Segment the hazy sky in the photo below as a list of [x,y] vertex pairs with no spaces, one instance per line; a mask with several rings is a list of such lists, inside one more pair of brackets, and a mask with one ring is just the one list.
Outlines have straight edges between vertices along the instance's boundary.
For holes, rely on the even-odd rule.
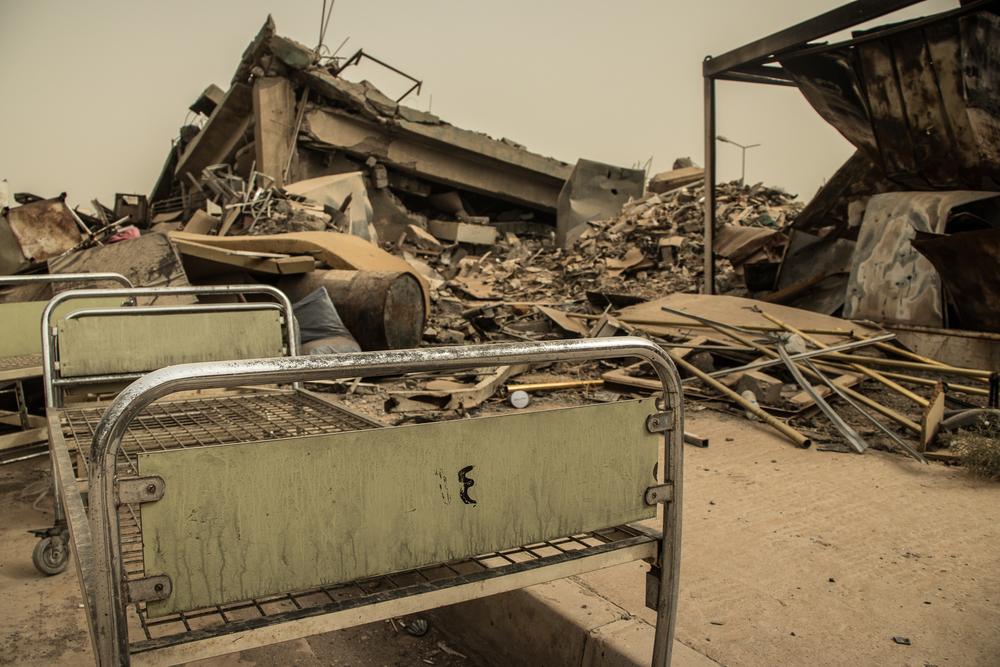
[[[458,126],[516,140],[532,150],[570,162],[582,156],[629,167],[652,157],[654,170],[668,169],[676,156],[690,156],[703,163],[701,61],[841,4],[840,0],[711,0],[699,3],[662,0],[504,0],[337,0],[326,40],[331,49],[350,36],[341,56],[362,48],[425,81],[424,93],[407,103],[434,112]],[[52,196],[66,190],[75,203],[97,197],[110,206],[114,192],[149,193],[190,103],[211,82],[226,88],[241,54],[270,11],[281,34],[314,46],[318,37],[321,0],[92,0],[0,0],[0,179],[9,179],[12,190]],[[751,152],[748,179],[780,185],[806,199],[849,156],[852,147],[814,113],[795,89],[719,82],[718,132],[740,142],[764,144]],[[739,149],[720,144],[719,179],[739,178]],[[956,6],[958,0],[929,0],[891,18],[924,15]],[[390,94],[404,91],[404,82],[384,72],[358,70]]]

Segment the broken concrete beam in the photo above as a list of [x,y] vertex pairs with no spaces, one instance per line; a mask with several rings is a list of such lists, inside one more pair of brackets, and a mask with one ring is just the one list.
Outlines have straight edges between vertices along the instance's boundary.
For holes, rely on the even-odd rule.
[[205,235],[209,234],[220,222],[219,218],[211,215],[200,209],[197,209],[192,216],[184,226],[184,231],[194,234],[201,234]]
[[289,162],[295,139],[293,135],[295,128],[296,105],[294,93],[291,82],[285,77],[262,77],[254,80],[253,91],[254,133],[255,138],[256,170],[273,179],[274,185],[279,188],[284,185],[284,171]]
[[284,279],[277,285],[293,300],[299,300],[321,286],[325,287],[343,322],[364,350],[378,350],[412,348],[420,344],[427,315],[421,285],[411,273],[335,270],[313,272],[300,277]]
[[570,247],[585,228],[588,221],[614,217],[620,212],[623,205],[632,197],[639,198],[643,193],[645,172],[641,170],[627,169],[580,158],[558,196],[556,244],[564,248]]
[[219,104],[221,104],[225,96],[225,92],[218,86],[214,84],[210,84],[189,107],[190,111],[208,116],[212,113]]
[[681,187],[699,182],[704,178],[704,168],[691,166],[659,173],[653,176],[650,180],[648,186],[648,190],[653,193],[663,193]]
[[357,157],[375,156],[379,161],[395,169],[435,182],[550,212],[555,211],[559,192],[570,171],[563,163],[540,156],[479,134],[444,125],[430,125],[399,120],[390,125],[327,107],[306,112],[303,128],[315,141]]
[[436,238],[448,241],[478,245],[493,245],[497,239],[497,230],[490,226],[451,221],[431,220],[428,223],[428,231]]
[[227,161],[246,132],[252,119],[252,89],[244,84],[238,83],[233,85],[211,115],[203,127],[188,144],[179,160],[175,174],[179,181],[188,182],[187,173],[197,179],[201,177],[201,172],[205,167]]

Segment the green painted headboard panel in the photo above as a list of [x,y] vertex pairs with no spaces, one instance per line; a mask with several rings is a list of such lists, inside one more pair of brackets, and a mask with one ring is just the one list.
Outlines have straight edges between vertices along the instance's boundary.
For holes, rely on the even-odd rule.
[[283,355],[282,326],[279,314],[275,309],[227,312],[149,313],[138,315],[89,316],[58,321],[59,374],[64,377],[146,372],[181,363],[273,357]]
[[[41,316],[48,302],[44,301],[32,301],[28,302],[0,303],[0,358],[18,356],[41,354]],[[71,301],[55,308],[54,320],[68,313],[87,308],[121,306],[122,298],[114,298],[85,299]]]
[[143,453],[139,455],[140,475],[158,475],[166,481],[163,499],[141,506],[145,575],[169,575],[174,590],[168,599],[147,604],[151,616],[369,577],[650,518],[656,510],[643,502],[645,489],[653,484],[661,437],[646,432],[646,416],[656,411],[654,399],[323,435],[293,439]]

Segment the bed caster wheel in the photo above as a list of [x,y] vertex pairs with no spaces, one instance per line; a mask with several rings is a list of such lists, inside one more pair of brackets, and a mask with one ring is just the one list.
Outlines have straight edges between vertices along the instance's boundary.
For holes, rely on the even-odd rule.
[[407,633],[415,637],[423,637],[430,631],[430,624],[427,619],[417,617],[419,618],[408,619],[405,623],[404,627]]
[[59,574],[66,569],[69,558],[68,546],[60,536],[49,536],[40,540],[36,545],[33,551],[32,558],[33,563],[38,571],[48,576]]

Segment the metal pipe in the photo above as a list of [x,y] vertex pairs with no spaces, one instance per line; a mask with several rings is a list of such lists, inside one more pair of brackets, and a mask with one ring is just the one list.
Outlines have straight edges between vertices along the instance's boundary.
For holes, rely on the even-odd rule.
[[803,363],[835,393],[869,421],[898,444],[902,449],[921,462],[927,464],[926,458],[906,443],[894,433],[862,408],[844,392],[836,383],[825,376],[813,365],[811,361],[807,360]]
[[714,231],[716,216],[715,184],[716,178],[716,123],[715,80],[710,76],[704,76],[704,148],[705,154],[704,185],[704,237],[703,241],[704,267],[702,293],[707,294],[715,294],[715,273],[714,252],[715,244]]
[[[849,363],[849,368],[882,384],[891,390],[926,409],[930,404],[928,400],[875,371],[857,363]],[[752,310],[792,334],[797,335],[818,349],[827,350],[828,346],[814,337],[768,313],[756,307]]]
[[134,287],[129,279],[119,273],[105,272],[91,273],[48,274],[4,276],[0,277],[0,285],[16,285],[59,282],[93,282],[110,281],[118,283],[124,287],[129,288]]
[[[888,378],[912,384],[935,387],[941,380],[938,380],[888,371],[881,371],[880,374]],[[966,394],[988,396],[988,390],[984,387],[975,387],[967,385],[948,382],[943,382],[944,385],[947,390]],[[845,372],[850,372],[851,368],[846,364],[835,362],[826,362],[826,366]]]
[[683,417],[682,392],[679,375],[669,356],[656,343],[637,337],[607,338],[497,344],[351,353],[347,354],[186,364],[169,367],[149,373],[122,391],[105,412],[96,429],[92,445],[90,509],[95,567],[94,613],[97,662],[103,667],[122,664],[129,658],[124,581],[119,540],[115,491],[116,457],[129,424],[155,400],[178,391],[239,386],[249,383],[277,383],[364,376],[382,376],[417,371],[460,369],[528,363],[631,357],[639,357],[653,366],[663,386],[665,408],[672,412],[672,429],[664,441],[663,482],[673,484],[673,499],[664,507],[660,562],[663,578],[659,591],[657,632],[654,639],[653,665],[669,665],[677,600],[677,585],[680,561],[680,521]]
[[[134,306],[129,308],[126,315],[149,314],[161,315],[166,314],[175,314],[195,312],[224,312],[264,310],[282,310],[282,305],[274,303],[240,303],[236,304],[216,304],[169,306]],[[80,318],[122,315],[124,311],[120,308],[93,308],[91,309],[83,309],[69,313],[62,319],[69,320]]]
[[55,375],[55,335],[51,322],[55,310],[61,303],[74,299],[112,297],[168,296],[197,295],[211,296],[243,294],[266,294],[274,298],[283,308],[286,314],[286,330],[288,337],[289,355],[294,356],[298,355],[298,332],[290,300],[284,293],[273,287],[265,285],[226,285],[216,286],[143,287],[124,289],[91,289],[69,290],[56,295],[48,303],[41,317],[42,332],[43,382],[47,407],[54,408],[62,405],[61,393],[56,392],[53,382]]
[[[660,319],[628,318],[618,317],[620,321],[634,325],[656,326],[666,328],[699,329],[712,328],[695,321],[671,321]],[[852,335],[851,331],[836,329],[805,329],[809,333],[820,335],[843,336],[848,337]],[[758,333],[780,332],[780,328],[757,325],[744,325],[740,328],[752,330]],[[567,316],[582,319],[596,319],[601,316],[584,316],[574,313],[567,313]],[[685,313],[685,317],[694,317]]]
[[893,368],[898,368],[931,372],[948,375],[954,375],[972,378],[982,378],[989,379],[990,371],[960,367],[927,364],[893,359],[837,354],[831,354],[831,358],[847,362],[858,363],[866,363]]
[[670,353],[671,358],[679,365],[683,366],[686,370],[699,378],[706,384],[723,394],[759,418],[767,424],[784,435],[795,444],[802,448],[808,448],[812,444],[810,439],[786,423],[774,417],[755,404],[747,400],[737,393],[681,357]]
[[[835,350],[838,351],[854,349],[866,346],[875,341],[890,340],[894,338],[894,334],[890,333],[862,341],[856,341],[839,344],[824,350],[813,350],[801,353],[790,355],[792,360],[799,360],[822,356]],[[721,377],[732,373],[769,367],[782,364],[780,360],[774,358],[754,362],[732,368],[727,368],[709,373],[710,377]]]
[[[710,320],[691,314],[685,315],[703,323],[735,341],[745,345],[750,346],[762,353],[774,359],[778,358],[778,353],[737,332],[742,328]],[[843,391],[851,396],[856,400],[865,404],[909,429],[917,433],[923,432],[921,426],[893,409],[883,405],[866,396],[847,387],[842,387]],[[827,350],[823,350],[827,355],[835,356]],[[668,311],[673,310],[665,307]]]
[[[864,453],[868,446],[863,437],[842,419],[806,379],[789,355],[784,342],[779,342],[776,347],[782,361],[800,387],[812,398],[815,403],[857,453]],[[823,377],[821,373],[813,367],[816,376]]]

